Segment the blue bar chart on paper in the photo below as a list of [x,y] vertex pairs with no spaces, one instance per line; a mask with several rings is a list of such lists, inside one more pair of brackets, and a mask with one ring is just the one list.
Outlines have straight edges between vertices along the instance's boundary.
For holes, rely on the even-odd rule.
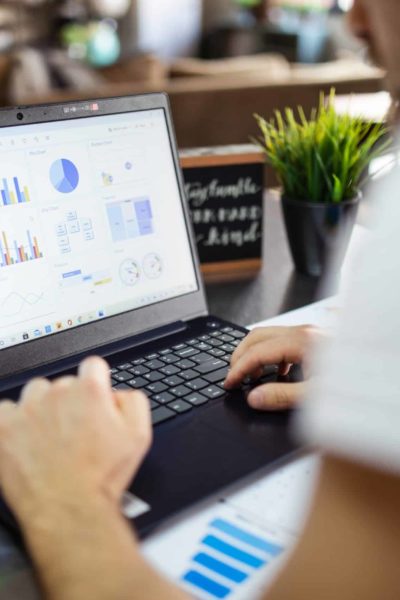
[[27,203],[31,201],[30,193],[28,188],[26,185],[22,185],[18,177],[13,177],[9,179],[5,178],[0,178],[0,206],[9,206],[17,204],[23,204]]
[[279,544],[252,532],[246,527],[222,518],[217,518],[210,522],[205,534],[201,539],[197,550],[191,559],[189,567],[182,576],[182,581],[187,589],[197,598],[205,599],[223,599],[231,597],[237,592],[238,588],[247,582],[264,567],[276,560],[283,553],[284,548]]

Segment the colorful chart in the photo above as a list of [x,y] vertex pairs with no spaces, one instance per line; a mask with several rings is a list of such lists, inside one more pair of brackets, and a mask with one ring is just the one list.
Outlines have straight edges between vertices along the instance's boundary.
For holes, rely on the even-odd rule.
[[28,229],[26,232],[27,240],[26,238],[27,243],[15,240],[10,242],[5,231],[2,231],[0,237],[0,267],[5,267],[30,261],[39,259],[44,256],[40,250],[37,238]]
[[69,194],[76,190],[78,186],[80,178],[78,170],[74,163],[67,159],[59,159],[52,164],[50,171],[50,179],[53,186],[57,191],[63,194]]
[[13,177],[11,185],[6,178],[1,179],[2,184],[2,188],[0,188],[1,195],[0,198],[0,206],[6,206],[21,203],[25,203],[30,202],[30,195],[29,190],[27,186],[22,186],[19,181],[18,177]]
[[234,594],[238,587],[251,578],[253,574],[282,554],[284,550],[282,546],[263,537],[256,535],[246,528],[221,518],[217,518],[210,523],[208,529],[191,561],[190,568],[182,575],[182,580],[195,595],[199,598],[207,598],[224,599]]

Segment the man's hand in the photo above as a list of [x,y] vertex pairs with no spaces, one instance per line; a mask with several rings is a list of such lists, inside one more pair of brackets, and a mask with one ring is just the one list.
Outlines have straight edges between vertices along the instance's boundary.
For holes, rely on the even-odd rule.
[[[244,379],[248,377],[255,379],[261,377],[264,367],[274,365],[279,365],[279,375],[287,375],[293,364],[303,364],[303,370],[307,371],[307,360],[311,348],[318,338],[324,337],[322,332],[314,327],[305,325],[294,327],[275,327],[254,329],[242,342],[235,351],[231,360],[231,369],[228,374],[225,384],[226,389],[231,389],[241,384]],[[304,395],[307,384],[305,381],[298,383],[269,383],[259,386],[248,395],[248,402],[253,408],[263,410],[280,410],[294,407]]]
[[141,463],[151,443],[151,426],[149,405],[146,397],[140,392],[113,392],[110,383],[109,368],[103,360],[94,358],[86,360],[81,366],[78,377],[66,377],[51,383],[46,380],[37,379],[28,384],[23,390],[20,403],[0,402],[0,483],[3,494],[20,521],[27,522],[32,514],[42,513],[51,507],[60,507],[74,499],[81,503],[99,499],[109,501],[117,507],[122,495]]

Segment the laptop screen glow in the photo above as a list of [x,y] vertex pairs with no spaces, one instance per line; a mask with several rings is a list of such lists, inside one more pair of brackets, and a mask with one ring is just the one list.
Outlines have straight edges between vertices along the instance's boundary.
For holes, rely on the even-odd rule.
[[195,291],[198,286],[183,213],[164,110],[160,109],[138,112],[0,129],[0,350],[81,325]]

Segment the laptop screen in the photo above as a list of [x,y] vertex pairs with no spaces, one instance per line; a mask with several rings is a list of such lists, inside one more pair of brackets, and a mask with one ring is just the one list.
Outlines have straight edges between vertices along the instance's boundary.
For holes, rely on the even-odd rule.
[[102,116],[0,129],[0,350],[85,324],[183,295],[199,290],[183,211],[166,118],[163,108],[108,116]]

